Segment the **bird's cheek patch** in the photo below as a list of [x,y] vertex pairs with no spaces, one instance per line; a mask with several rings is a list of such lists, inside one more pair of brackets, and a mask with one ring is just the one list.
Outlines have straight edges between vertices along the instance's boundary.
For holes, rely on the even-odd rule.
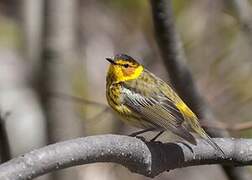
[[123,72],[124,76],[132,76],[130,75],[134,74],[135,70],[135,68],[131,67],[127,67],[129,68],[123,69]]

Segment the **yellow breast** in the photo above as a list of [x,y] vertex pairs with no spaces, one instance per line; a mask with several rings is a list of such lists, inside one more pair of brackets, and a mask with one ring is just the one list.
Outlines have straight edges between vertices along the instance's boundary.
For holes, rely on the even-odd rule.
[[120,84],[114,84],[107,87],[106,95],[108,103],[110,106],[116,113],[120,119],[124,122],[136,127],[142,128],[146,128],[149,127],[148,124],[145,124],[145,121],[141,121],[139,117],[126,106],[123,104],[123,100],[121,96],[121,88]]

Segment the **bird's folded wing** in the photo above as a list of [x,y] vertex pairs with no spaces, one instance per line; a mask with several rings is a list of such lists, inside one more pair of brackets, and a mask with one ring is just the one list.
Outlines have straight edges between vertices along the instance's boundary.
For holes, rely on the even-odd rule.
[[123,91],[123,97],[124,105],[125,105],[134,112],[144,120],[153,125],[155,128],[160,129],[170,130],[171,131],[175,134],[194,144],[196,144],[195,138],[188,132],[182,124],[184,120],[183,116],[179,110],[170,99],[164,96],[155,96],[146,97],[138,93],[136,93],[126,88],[123,88],[122,93]]

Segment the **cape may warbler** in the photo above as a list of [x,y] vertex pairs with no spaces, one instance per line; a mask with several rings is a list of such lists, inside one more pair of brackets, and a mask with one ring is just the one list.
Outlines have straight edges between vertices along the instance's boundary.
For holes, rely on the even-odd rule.
[[192,134],[185,128],[189,126],[193,131],[203,138],[214,148],[223,154],[224,154],[220,148],[207,134],[201,127],[197,117],[168,84],[147,70],[133,58],[127,55],[120,54],[112,58],[106,58],[110,63],[109,69],[107,74],[106,83],[106,95],[108,103],[116,113],[120,116],[123,121],[132,125],[146,130],[140,132],[144,132],[150,130],[155,130],[160,131],[159,136],[163,131],[168,130],[181,137],[196,146],[196,141]]

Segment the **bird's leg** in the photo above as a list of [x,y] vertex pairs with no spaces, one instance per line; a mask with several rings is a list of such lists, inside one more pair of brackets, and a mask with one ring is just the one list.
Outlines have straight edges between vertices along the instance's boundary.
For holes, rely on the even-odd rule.
[[155,137],[150,140],[152,142],[153,142],[165,131],[160,131]]
[[153,128],[149,128],[147,129],[146,129],[139,131],[133,133],[128,136],[130,136],[134,137],[138,135],[146,132],[156,130]]

